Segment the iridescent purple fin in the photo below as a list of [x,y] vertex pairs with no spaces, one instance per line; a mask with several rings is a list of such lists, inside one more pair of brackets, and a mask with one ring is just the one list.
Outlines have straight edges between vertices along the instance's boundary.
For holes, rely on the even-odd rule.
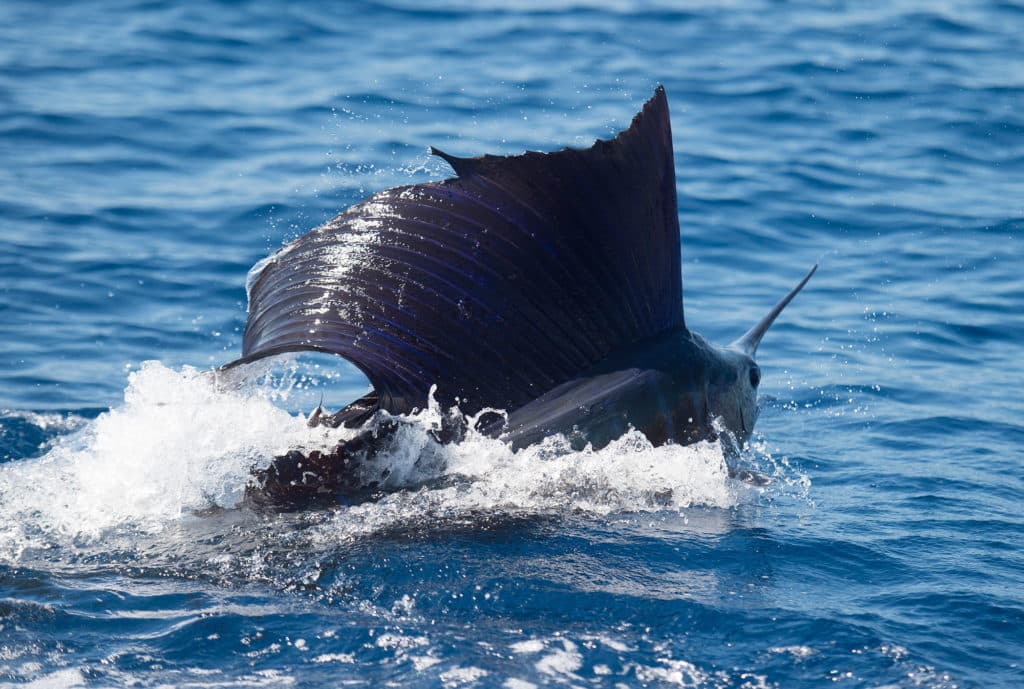
[[457,178],[385,190],[280,249],[253,273],[241,363],[280,353],[307,350],[335,353],[351,361],[368,376],[384,409],[397,413],[424,406],[431,386],[437,384],[439,400],[448,403],[460,397],[464,412],[487,407],[514,409],[575,376],[614,351],[683,324],[679,237],[671,130],[666,95],[660,86],[627,130],[588,149],[460,159],[437,151],[456,171]]

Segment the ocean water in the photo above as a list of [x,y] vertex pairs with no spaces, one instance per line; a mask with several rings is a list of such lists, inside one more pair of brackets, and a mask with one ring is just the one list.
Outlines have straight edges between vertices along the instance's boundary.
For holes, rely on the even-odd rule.
[[[205,3],[128,0],[58,4],[3,0],[0,20],[0,683],[41,687],[172,686],[657,687],[1024,687],[1024,246],[1024,5],[1014,2],[527,2]],[[279,362],[240,388],[218,385],[209,370],[239,356],[247,269],[281,245],[376,190],[450,175],[429,144],[462,156],[587,145],[624,127],[659,82],[666,86],[673,118],[687,324],[715,342],[729,341],[747,329],[816,261],[822,268],[761,344],[762,414],[744,461],[774,479],[763,489],[729,480],[718,445],[653,448],[635,433],[598,452],[572,452],[556,439],[518,453],[481,437],[438,451],[426,440],[438,410],[426,409],[383,461],[392,469],[391,492],[367,503],[276,515],[237,506],[252,467],[287,449],[327,442],[333,432],[306,429],[302,416],[320,401],[337,408],[367,388],[355,368],[324,356]]]

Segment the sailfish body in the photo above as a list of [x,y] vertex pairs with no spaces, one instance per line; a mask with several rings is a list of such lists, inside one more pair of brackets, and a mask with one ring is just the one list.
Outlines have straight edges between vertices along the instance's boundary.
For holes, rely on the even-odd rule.
[[[741,444],[750,434],[757,414],[756,389],[761,376],[753,357],[763,333],[812,272],[743,338],[719,349],[685,327],[674,162],[667,98],[660,86],[626,130],[589,148],[501,157],[459,158],[431,149],[454,168],[456,178],[383,190],[294,241],[254,268],[249,285],[249,309],[241,357],[229,367],[285,352],[318,351],[341,355],[365,373],[374,391],[329,418],[331,423],[358,427],[380,410],[397,415],[426,407],[431,390],[444,408],[455,404],[467,415],[486,409],[503,409],[508,416],[484,429],[520,448],[554,433],[572,434],[599,447],[632,427],[644,432],[653,443],[687,443],[716,435],[714,419]],[[344,482],[342,465],[356,450],[366,451],[369,438],[358,438],[355,444],[306,461],[302,472],[279,461],[263,478],[282,494],[311,481],[319,492]]]

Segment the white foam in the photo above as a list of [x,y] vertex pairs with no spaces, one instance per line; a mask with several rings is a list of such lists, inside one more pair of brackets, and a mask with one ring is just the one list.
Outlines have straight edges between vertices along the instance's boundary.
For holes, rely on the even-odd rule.
[[68,432],[76,430],[84,425],[88,419],[77,414],[65,413],[43,413],[26,411],[0,410],[0,418],[15,418],[23,420],[45,431],[56,432]]
[[130,375],[123,403],[96,418],[75,434],[61,438],[44,457],[0,465],[0,559],[16,559],[25,548],[44,547],[83,538],[95,538],[116,527],[155,532],[182,515],[213,506],[232,507],[239,502],[253,466],[264,465],[275,455],[293,448],[329,443],[328,430],[307,428],[304,419],[279,409],[263,394],[247,390],[224,390],[212,374],[187,367],[177,372],[156,362],[147,362]]
[[599,515],[627,512],[679,511],[695,506],[731,507],[737,500],[735,482],[729,481],[725,457],[718,443],[704,442],[689,446],[669,445],[655,448],[640,431],[631,431],[600,450],[574,451],[564,437],[556,436],[517,452],[501,441],[471,433],[461,444],[438,447],[427,433],[440,425],[440,411],[433,405],[401,428],[392,446],[375,463],[364,468],[364,480],[380,479],[385,468],[389,473],[382,482],[385,487],[415,486],[442,478],[430,487],[390,493],[376,501],[340,510],[323,536],[330,540],[358,537],[396,527],[485,515],[542,515],[584,513]]
[[576,673],[583,665],[583,658],[577,645],[567,639],[562,639],[560,648],[552,648],[551,652],[540,658],[535,664],[535,668],[541,673],[570,680],[580,681],[582,679]]
[[[188,368],[173,370],[157,362],[148,362],[129,376],[124,402],[69,435],[62,436],[43,457],[0,465],[0,561],[18,560],[24,551],[94,541],[118,533],[124,547],[132,548],[131,533],[158,533],[176,520],[211,507],[233,508],[240,501],[254,466],[266,466],[273,457],[294,449],[308,450],[332,446],[352,431],[308,428],[303,417],[289,413],[274,405],[288,398],[293,383],[264,377],[258,385],[230,387],[210,373]],[[441,447],[429,435],[441,425],[442,412],[434,404],[413,417],[405,417],[390,447],[362,470],[366,481],[381,480],[390,493],[376,501],[340,509],[321,529],[321,537],[331,542],[431,520],[472,518],[476,515],[647,512],[684,509],[698,505],[728,507],[736,502],[734,482],[728,481],[725,460],[718,444],[653,447],[642,434],[633,431],[602,449],[574,451],[564,438],[556,437],[516,453],[501,441],[471,433],[463,443]]]
[[82,672],[77,669],[61,669],[33,680],[23,685],[27,689],[72,689],[86,686],[85,678]]

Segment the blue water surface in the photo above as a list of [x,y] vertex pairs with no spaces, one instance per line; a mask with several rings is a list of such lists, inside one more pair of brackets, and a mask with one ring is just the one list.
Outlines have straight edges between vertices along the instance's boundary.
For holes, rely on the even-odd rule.
[[[63,4],[3,0],[0,23],[0,682],[38,686],[746,687],[1024,687],[1024,365],[1024,49],[1024,5],[1017,2],[563,2],[177,3],[131,0]],[[816,261],[821,270],[763,341],[760,434],[745,458],[775,480],[761,491],[722,477],[715,448],[655,450],[636,437],[604,453],[514,455],[485,442],[442,459],[462,468],[444,487],[408,488],[365,505],[276,515],[235,507],[250,466],[304,436],[300,411],[343,404],[367,387],[355,368],[318,357],[282,365],[244,391],[220,392],[199,372],[239,356],[247,271],[258,259],[377,189],[450,175],[428,146],[467,156],[586,146],[623,128],[660,82],[672,107],[687,325],[724,343],[745,331]]]

